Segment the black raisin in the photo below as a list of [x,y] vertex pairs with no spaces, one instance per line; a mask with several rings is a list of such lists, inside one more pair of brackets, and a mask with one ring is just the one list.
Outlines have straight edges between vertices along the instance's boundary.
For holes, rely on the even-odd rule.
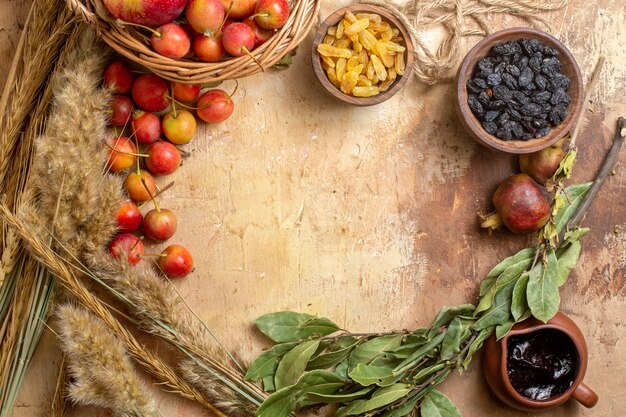
[[532,96],[532,101],[539,104],[546,103],[551,97],[551,93],[548,91],[536,91]]
[[535,77],[534,82],[540,91],[541,90],[545,90],[547,85],[547,79],[543,76],[539,74],[538,73]]
[[532,131],[525,131],[522,136],[523,141],[524,140],[527,140],[532,139],[533,135]]
[[493,100],[488,104],[489,109],[501,109],[505,107],[506,103],[502,100]]
[[491,73],[487,78],[487,84],[492,86],[496,86],[500,84],[502,80],[502,77],[497,73]]
[[550,131],[550,127],[545,127],[540,129],[539,129],[535,132],[535,136],[536,138],[540,138],[546,136]]
[[488,88],[488,86],[485,80],[480,78],[474,78],[473,81],[475,85],[479,88],[483,89],[483,90]]
[[518,88],[518,84],[516,79],[511,75],[507,73],[503,73],[501,78],[505,85],[509,88],[513,90]]
[[519,76],[521,72],[519,68],[515,65],[507,65],[506,70],[507,73],[515,77],[519,77]]
[[524,70],[528,65],[529,61],[529,58],[524,56],[525,57],[520,58],[520,60],[517,66],[520,71]]
[[532,126],[538,129],[546,127],[548,125],[547,121],[540,118],[534,118],[532,122]]
[[532,82],[528,84],[523,88],[526,90],[532,93],[535,89],[536,91],[536,85]]
[[482,71],[488,70],[492,72],[494,67],[493,59],[491,58],[484,58],[478,62],[478,68]]
[[535,116],[539,114],[543,111],[542,107],[534,103],[531,103],[525,106],[524,106],[520,109],[523,114],[531,116]]
[[521,105],[525,105],[529,103],[530,103],[530,99],[522,92],[518,91],[512,91],[512,95],[516,102],[520,104]]
[[510,128],[509,129],[507,125],[503,127],[499,128],[496,133],[497,137],[503,140],[511,140],[512,136]]
[[498,74],[502,74],[505,70],[508,64],[505,62],[501,62],[494,68],[494,72]]
[[493,86],[493,96],[498,100],[502,100],[505,102],[509,102],[512,98],[510,90],[505,86],[503,85]]
[[550,99],[550,104],[555,105],[563,103],[566,92],[563,89],[559,88],[552,95]]
[[559,125],[562,121],[561,116],[560,118],[559,112],[555,109],[554,109],[549,113],[549,117],[548,118],[550,122],[553,126],[555,126]]
[[487,111],[484,116],[484,121],[487,122],[493,122],[500,114],[500,112],[496,110],[489,110],[491,111]]
[[529,59],[528,64],[534,73],[539,74],[541,71],[541,64],[542,60],[537,57],[533,57]]
[[559,72],[561,68],[561,65],[558,59],[554,57],[551,57],[551,58],[544,60],[541,65],[541,72],[542,72],[547,75],[550,76]]
[[496,124],[492,122],[483,122],[482,125],[485,131],[490,134],[495,134],[497,130],[498,129]]
[[512,108],[509,108],[508,111],[511,120],[518,121],[518,122],[522,120],[522,116],[520,112],[519,111]]
[[483,106],[487,106],[488,105],[490,101],[490,97],[489,96],[485,91],[481,91],[478,95],[477,97],[479,101]]
[[514,41],[503,43],[496,43],[493,48],[494,52],[501,55],[513,55],[521,52],[521,47]]
[[559,54],[559,52],[554,48],[550,47],[546,45],[541,45],[541,51],[544,55],[553,56],[558,56]]
[[552,81],[561,88],[565,89],[563,90],[568,90],[570,86],[570,78],[565,75],[561,73],[557,73],[552,77]]
[[473,95],[469,95],[468,98],[468,105],[474,114],[479,117],[483,115],[484,111],[483,107],[479,101],[478,101],[477,97]]
[[518,83],[520,87],[524,87],[526,86],[533,81],[533,71],[528,67],[522,71],[518,79]]
[[522,138],[523,132],[524,134],[524,130],[520,124],[514,121],[510,123],[510,127],[513,135],[518,138]]
[[500,115],[497,120],[498,125],[502,126],[508,122],[510,120],[509,115],[509,114],[505,112]]
[[469,93],[477,94],[484,90],[482,89],[475,84],[474,80],[471,80],[467,82],[467,89]]

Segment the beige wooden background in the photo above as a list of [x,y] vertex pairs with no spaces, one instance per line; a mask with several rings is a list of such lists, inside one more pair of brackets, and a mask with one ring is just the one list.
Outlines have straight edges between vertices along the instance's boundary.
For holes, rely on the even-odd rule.
[[[412,80],[399,95],[379,106],[361,109],[341,104],[324,94],[311,71],[310,38],[302,46],[291,69],[241,80],[234,116],[220,125],[202,127],[197,138],[185,148],[191,155],[180,170],[166,180],[176,180],[176,186],[165,195],[162,205],[177,211],[180,229],[174,239],[187,245],[195,256],[196,272],[178,284],[179,290],[229,347],[250,361],[268,343],[250,328],[253,320],[263,313],[288,309],[329,316],[342,327],[358,331],[381,331],[426,325],[441,306],[476,301],[478,283],[497,260],[530,243],[530,238],[498,233],[491,237],[479,229],[476,212],[490,210],[490,196],[497,184],[517,169],[515,158],[490,152],[474,143],[461,129],[452,108],[453,86],[449,82],[427,89]],[[625,415],[626,333],[626,151],[622,153],[615,175],[610,177],[587,216],[586,224],[592,227],[578,268],[562,291],[562,309],[576,320],[586,336],[591,350],[587,381],[601,396],[597,408],[588,411],[573,402],[542,415],[546,417],[569,416],[621,417]],[[610,142],[601,126],[613,128],[617,117],[626,113],[625,84],[626,52],[626,14],[623,0],[572,0],[568,8],[550,14],[551,31],[571,48],[586,78],[600,53],[607,56],[606,68],[593,99],[593,108],[579,142],[581,157],[575,173],[576,180],[592,179]],[[15,417],[46,416],[59,355],[52,336],[46,335],[27,377],[15,411]],[[463,376],[452,375],[441,389],[454,399],[464,416],[520,416],[497,401],[485,384],[478,359]],[[1,0],[0,5],[0,81],[4,81],[30,0]],[[163,415],[175,417],[207,415],[192,404],[155,390]],[[110,416],[105,410],[76,409],[71,416]],[[346,2],[323,1],[322,17]],[[498,19],[493,22],[497,27],[513,26],[515,21]],[[468,38],[467,49],[478,40]]]

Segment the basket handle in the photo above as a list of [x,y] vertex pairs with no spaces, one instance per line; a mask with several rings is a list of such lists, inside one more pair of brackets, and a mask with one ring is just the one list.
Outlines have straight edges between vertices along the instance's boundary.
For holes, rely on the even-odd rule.
[[97,24],[97,17],[94,13],[87,9],[87,7],[79,0],[66,0],[67,7],[89,24],[96,26]]

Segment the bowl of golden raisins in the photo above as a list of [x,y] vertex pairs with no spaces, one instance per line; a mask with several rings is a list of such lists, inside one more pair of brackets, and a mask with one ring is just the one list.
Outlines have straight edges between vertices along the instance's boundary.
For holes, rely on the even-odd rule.
[[337,10],[327,17],[317,30],[313,41],[312,60],[315,73],[321,84],[330,94],[347,103],[359,106],[369,106],[381,103],[397,93],[407,82],[414,64],[413,51],[414,47],[408,31],[401,21],[388,10],[379,6],[360,4],[355,4]]

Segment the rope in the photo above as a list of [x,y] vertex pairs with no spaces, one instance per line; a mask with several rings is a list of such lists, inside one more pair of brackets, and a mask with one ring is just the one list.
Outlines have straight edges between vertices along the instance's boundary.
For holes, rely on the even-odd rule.
[[[359,0],[364,3],[385,7],[398,17],[407,28],[415,46],[414,58],[416,62],[413,71],[418,80],[429,85],[433,85],[441,81],[454,79],[457,67],[462,57],[461,39],[465,36],[485,36],[494,32],[494,28],[489,24],[487,18],[489,14],[499,13],[511,15],[525,20],[531,25],[548,27],[548,23],[540,15],[546,12],[559,9],[568,4],[570,0],[558,0],[552,3],[534,0],[410,0],[403,6],[399,6],[390,0]],[[443,28],[445,32],[443,39],[436,49],[429,47],[426,31],[433,28]],[[474,21],[476,28],[467,28]]]

